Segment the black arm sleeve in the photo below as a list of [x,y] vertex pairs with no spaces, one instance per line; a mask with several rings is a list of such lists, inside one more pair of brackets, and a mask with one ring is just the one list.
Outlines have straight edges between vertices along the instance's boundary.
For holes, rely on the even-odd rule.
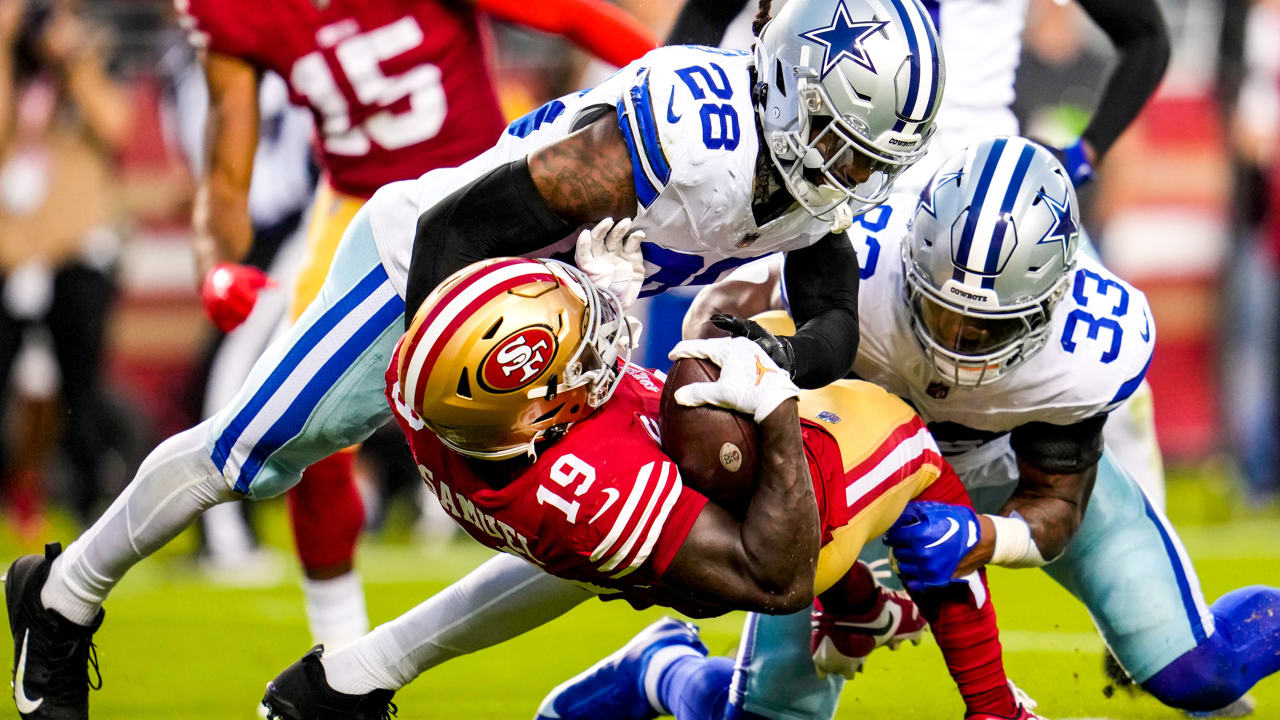
[[748,0],[686,0],[665,42],[666,45],[689,44],[705,45],[714,47],[720,45],[729,24],[745,7]]
[[405,322],[407,326],[426,297],[438,284],[454,272],[474,262],[493,257],[524,255],[552,244],[562,239],[574,229],[550,208],[533,183],[526,160],[522,158],[494,169],[443,199],[419,217],[407,282]]
[[1134,119],[1158,86],[1168,65],[1170,45],[1167,29],[1155,0],[1080,0],[1080,5],[1092,19],[1109,37],[1117,50],[1118,62],[1105,85],[1096,110],[1082,136],[1095,150],[1100,159]]
[[793,379],[800,388],[818,388],[843,377],[850,371],[856,355],[859,337],[858,312],[859,267],[856,253],[845,235],[830,234],[808,248],[787,253],[783,277],[791,313],[798,331],[790,340],[796,363]]
[[1102,433],[1107,414],[1100,414],[1068,426],[1039,422],[1028,423],[1013,430],[1010,435],[1010,444],[1018,458],[1046,472],[1057,474],[1070,474],[1082,472],[1097,463],[1103,453],[1103,440]]

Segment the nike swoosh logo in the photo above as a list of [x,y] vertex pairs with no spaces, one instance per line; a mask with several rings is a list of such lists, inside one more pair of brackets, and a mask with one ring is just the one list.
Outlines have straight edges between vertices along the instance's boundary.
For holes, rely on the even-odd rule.
[[1150,338],[1150,329],[1149,318],[1145,309],[1144,310],[1144,330],[1139,334],[1144,342],[1149,342]]
[[595,522],[595,520],[617,501],[620,496],[620,491],[615,488],[603,488],[602,491],[606,496],[607,500],[588,522],[588,524]]
[[896,623],[896,618],[890,613],[881,625],[876,625],[869,623],[856,623],[847,621],[836,623],[837,626],[855,628],[866,631],[873,635],[883,635],[891,631],[894,627]]
[[949,524],[949,527],[946,533],[936,541],[924,547],[927,549],[938,546],[944,543],[956,533],[959,529],[959,523],[953,518],[948,517],[947,520]]
[[676,115],[673,111],[675,89],[673,87],[669,100],[667,111],[667,121],[674,124],[680,120],[682,116]]
[[28,647],[29,629],[24,634],[23,643],[19,661],[14,676],[14,697],[16,706],[20,713],[25,715],[33,713],[43,704],[43,698],[32,700],[26,696],[24,686],[25,667]]

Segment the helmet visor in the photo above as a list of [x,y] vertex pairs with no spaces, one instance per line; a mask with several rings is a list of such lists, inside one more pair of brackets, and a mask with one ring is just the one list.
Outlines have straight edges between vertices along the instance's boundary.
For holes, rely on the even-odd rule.
[[931,338],[940,346],[963,356],[985,356],[998,351],[1021,339],[1030,329],[1027,319],[1023,316],[999,318],[994,318],[969,315],[942,305],[922,294],[917,294],[913,300],[914,311]]

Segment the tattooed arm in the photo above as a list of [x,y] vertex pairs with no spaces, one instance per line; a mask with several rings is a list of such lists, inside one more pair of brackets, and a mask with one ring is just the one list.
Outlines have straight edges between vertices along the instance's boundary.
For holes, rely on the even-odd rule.
[[606,218],[633,217],[637,207],[630,158],[616,119],[611,113],[522,159],[500,166],[449,195],[419,216],[406,292],[406,323],[410,322],[427,294],[446,277],[469,264],[486,258],[524,255],[557,242],[579,226]]

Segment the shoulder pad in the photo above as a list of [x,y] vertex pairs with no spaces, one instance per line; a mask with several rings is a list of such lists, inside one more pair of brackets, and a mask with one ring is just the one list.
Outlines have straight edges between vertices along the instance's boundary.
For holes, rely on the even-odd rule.
[[[641,207],[649,207],[670,183],[690,187],[701,184],[707,179],[742,175],[743,156],[749,162],[756,156],[752,144],[756,142],[754,107],[750,99],[749,56],[745,53],[690,46],[671,46],[648,53],[642,62],[634,64],[629,86],[623,90],[617,104],[618,121],[632,159],[635,187]],[[742,145],[751,152],[734,152]]]

